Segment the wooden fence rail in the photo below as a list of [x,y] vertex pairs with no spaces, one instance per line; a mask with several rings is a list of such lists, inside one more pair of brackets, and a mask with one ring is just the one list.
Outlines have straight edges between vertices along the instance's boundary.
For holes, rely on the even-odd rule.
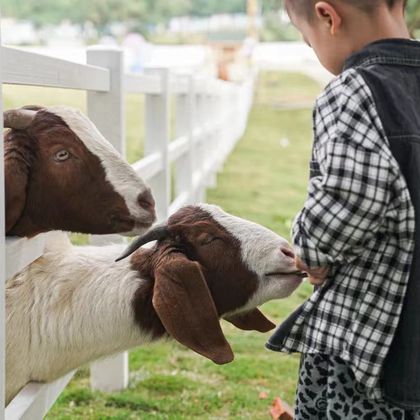
[[[239,85],[209,78],[202,78],[191,75],[175,76],[170,69],[149,69],[146,74],[124,74],[122,50],[91,46],[87,51],[87,64],[80,64],[11,48],[0,47],[0,83],[67,88],[87,91],[87,114],[103,134],[123,156],[126,143],[125,129],[124,96],[128,93],[145,95],[145,133],[144,158],[133,164],[135,171],[151,185],[156,201],[158,217],[162,220],[184,205],[205,200],[206,187],[215,185],[217,173],[245,129],[253,95],[253,78]],[[50,235],[39,235],[32,239],[5,238],[3,159],[0,159],[0,420],[24,419],[37,420],[45,415],[72,377],[73,372],[49,384],[29,383],[4,410],[5,378],[5,282],[42,254]],[[91,364],[91,387],[105,391],[124,389],[129,383],[128,357],[125,353]],[[92,236],[91,242],[98,245],[124,241],[119,235]],[[175,139],[171,139],[171,105],[175,103]],[[1,135],[0,146],[0,157],[3,152],[3,139]],[[0,128],[2,128],[2,112],[0,112]]]

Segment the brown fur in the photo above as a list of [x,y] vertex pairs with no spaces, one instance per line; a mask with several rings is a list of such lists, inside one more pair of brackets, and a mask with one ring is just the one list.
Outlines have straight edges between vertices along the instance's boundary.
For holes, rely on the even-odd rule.
[[[141,329],[148,331],[154,339],[168,334],[190,348],[218,363],[228,363],[233,357],[230,347],[225,340],[217,319],[227,313],[235,311],[244,306],[257,289],[258,281],[256,274],[249,270],[242,261],[240,243],[206,212],[195,207],[184,207],[168,220],[168,238],[158,242],[153,249],[140,249],[131,256],[132,268],[139,271],[140,277],[149,281],[140,286],[132,302],[136,320]],[[241,329],[255,329],[259,331],[267,331],[275,326],[256,309],[245,315],[232,315],[226,319]]]
[[[105,172],[98,158],[87,149],[83,143],[58,116],[41,109],[27,130],[8,130],[5,135],[6,208],[6,231],[8,235],[31,236],[50,230],[62,230],[96,234],[124,232],[132,230],[134,223],[123,199],[105,179]],[[54,159],[54,154],[64,149],[71,153],[70,159],[59,163]]]
[[245,330],[255,330],[261,332],[267,332],[275,328],[275,324],[270,321],[256,308],[243,314],[238,314],[232,315],[224,319],[230,322],[238,328]]

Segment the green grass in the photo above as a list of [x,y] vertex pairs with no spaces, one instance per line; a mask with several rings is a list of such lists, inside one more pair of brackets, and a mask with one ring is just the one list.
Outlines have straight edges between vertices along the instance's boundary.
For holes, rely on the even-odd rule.
[[[269,407],[273,398],[279,396],[293,405],[299,359],[297,355],[291,356],[271,352],[264,349],[264,344],[270,335],[238,330],[223,321],[223,328],[235,354],[235,361],[228,365],[218,366],[173,342],[159,343],[138,348],[130,352],[130,387],[122,392],[108,394],[90,391],[88,372],[86,368],[80,370],[52,408],[46,419],[74,420],[80,419],[217,419],[221,418],[242,419],[267,419]],[[223,172],[218,176],[218,187],[208,192],[208,201],[221,205],[227,211],[260,223],[288,238],[292,220],[305,200],[311,142],[311,110],[288,111],[277,109],[278,102],[300,103],[313,99],[319,91],[319,85],[299,73],[273,73],[263,74],[259,81],[257,100],[251,114],[247,132],[226,163]],[[54,94],[39,90],[8,88],[6,92],[6,105],[20,105],[26,103],[66,103],[83,108],[83,97],[80,93],[58,91]],[[133,161],[142,155],[141,101],[133,97],[128,97],[127,117],[129,122],[129,160]],[[262,311],[278,323],[309,295],[310,287],[306,283],[289,298],[265,304]],[[261,391],[268,392],[268,399],[258,399]]]
[[300,73],[288,73],[286,77],[278,77],[278,72],[266,72],[261,74],[259,82],[259,88],[256,94],[255,103],[258,105],[263,105],[272,106],[292,104],[292,105],[307,104],[311,104],[314,99],[314,94],[319,93],[319,86],[315,81]]

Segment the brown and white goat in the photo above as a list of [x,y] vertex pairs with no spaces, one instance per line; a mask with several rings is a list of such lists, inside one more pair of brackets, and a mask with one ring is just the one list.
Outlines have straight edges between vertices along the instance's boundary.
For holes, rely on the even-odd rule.
[[154,201],[149,188],[130,166],[101,134],[96,127],[87,117],[77,110],[65,106],[46,108],[33,106],[4,112],[4,125],[11,129],[4,134],[5,148],[6,214],[6,231],[8,235],[31,236],[50,230],[60,230],[99,234],[112,233],[140,234],[155,221]]
[[[6,284],[7,340],[6,374],[8,402],[29,381],[50,381],[88,362],[168,336],[219,364],[227,363],[233,360],[233,353],[223,334],[219,321],[221,317],[240,328],[265,332],[275,327],[256,307],[267,301],[287,297],[301,284],[303,274],[296,271],[293,254],[286,240],[257,224],[229,215],[215,205],[186,206],[171,217],[166,225],[152,229],[130,247],[131,257],[120,262],[112,262],[125,250],[119,245],[104,247],[75,247],[66,242],[51,250]],[[149,249],[136,247],[153,240],[158,240],[154,247]]]

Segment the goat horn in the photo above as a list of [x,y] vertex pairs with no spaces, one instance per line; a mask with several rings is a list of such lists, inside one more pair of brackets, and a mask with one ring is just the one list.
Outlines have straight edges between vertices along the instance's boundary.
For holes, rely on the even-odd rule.
[[26,105],[21,108],[22,109],[30,110],[34,111],[38,111],[44,109],[45,109],[45,107],[38,105]]
[[15,110],[8,110],[3,113],[4,125],[5,128],[20,129],[26,129],[32,122],[36,115],[36,111],[32,110],[22,109]]
[[150,242],[157,240],[161,240],[167,237],[169,233],[168,229],[166,225],[159,225],[147,232],[142,236],[139,237],[130,244],[126,249],[122,255],[115,260],[117,262],[124,259],[130,255],[139,248],[144,245]]

